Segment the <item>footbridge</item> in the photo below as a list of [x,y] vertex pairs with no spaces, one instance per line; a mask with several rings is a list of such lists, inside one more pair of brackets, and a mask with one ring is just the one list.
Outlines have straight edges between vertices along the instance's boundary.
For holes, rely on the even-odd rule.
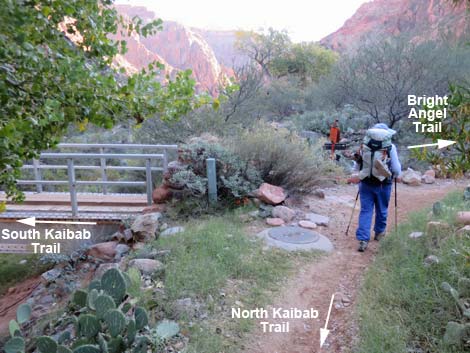
[[16,182],[25,192],[25,203],[16,204],[6,199],[6,194],[0,191],[0,202],[6,201],[6,211],[0,214],[0,222],[14,221],[22,218],[35,217],[45,219],[65,219],[111,221],[122,220],[141,212],[143,208],[152,204],[152,192],[156,183],[160,181],[167,170],[169,161],[177,158],[178,145],[126,144],[98,144],[64,143],[58,145],[57,150],[41,153],[39,158],[29,162],[22,167],[22,177]]

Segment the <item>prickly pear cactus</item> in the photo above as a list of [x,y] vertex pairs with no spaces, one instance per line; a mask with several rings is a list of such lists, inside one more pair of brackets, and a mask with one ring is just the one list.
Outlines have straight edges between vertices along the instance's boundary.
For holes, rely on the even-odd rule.
[[107,312],[104,317],[104,321],[105,321],[111,335],[113,337],[120,335],[126,326],[126,322],[124,314],[119,310],[118,309],[114,309]]
[[24,353],[25,351],[25,342],[23,338],[21,337],[14,337],[12,338],[6,342],[4,347],[5,353]]
[[145,309],[140,307],[137,307],[135,310],[135,318],[136,326],[137,330],[140,330],[144,328],[148,323],[148,317],[147,313]]
[[116,306],[114,300],[108,295],[102,294],[104,295],[99,295],[95,300],[94,304],[96,309],[96,314],[99,319],[103,319],[105,315],[108,311],[116,308]]
[[78,324],[79,329],[78,331],[79,335],[88,338],[92,338],[96,336],[101,328],[101,326],[96,316],[95,316],[91,314],[85,314],[80,316],[78,320],[79,326]]
[[116,304],[120,304],[126,293],[126,281],[124,277],[121,272],[117,269],[110,269],[105,272],[101,280],[101,286],[103,290],[115,300]]
[[36,342],[38,351],[41,353],[56,353],[57,351],[58,344],[51,338],[47,336],[41,336],[43,337],[38,337]]

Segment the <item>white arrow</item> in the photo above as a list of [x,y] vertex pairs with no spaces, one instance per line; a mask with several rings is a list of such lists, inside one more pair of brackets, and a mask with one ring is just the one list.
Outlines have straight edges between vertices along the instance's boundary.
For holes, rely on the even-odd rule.
[[46,221],[38,220],[37,221],[35,217],[32,217],[28,218],[17,220],[17,222],[28,225],[34,227],[38,224],[56,224],[83,225],[95,225],[98,223],[94,222],[89,222],[69,221]]
[[438,139],[438,142],[436,143],[427,144],[419,145],[408,146],[408,149],[419,148],[427,147],[438,146],[438,149],[441,149],[452,145],[456,143],[456,141]]
[[325,325],[325,328],[321,328],[320,331],[320,348],[322,347],[330,331],[327,328],[331,311],[333,302],[334,300],[334,293],[331,298],[330,304]]

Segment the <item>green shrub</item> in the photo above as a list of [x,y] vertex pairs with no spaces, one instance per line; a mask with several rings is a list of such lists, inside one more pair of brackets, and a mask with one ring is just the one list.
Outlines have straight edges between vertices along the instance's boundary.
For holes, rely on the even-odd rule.
[[322,140],[312,146],[295,133],[282,128],[276,128],[266,123],[259,123],[252,130],[248,130],[231,140],[231,150],[243,161],[254,166],[260,173],[263,180],[268,183],[284,187],[293,192],[308,192],[311,188],[332,177],[342,172],[328,157],[328,155],[322,148]]
[[205,141],[200,139],[183,146],[180,156],[184,163],[188,165],[188,169],[175,174],[172,181],[177,181],[178,184],[184,185],[184,189],[194,196],[205,196],[206,192],[206,162],[207,158],[214,158],[216,161],[218,195],[221,200],[228,201],[244,198],[260,185],[261,179],[258,171],[246,160],[242,159],[227,148],[223,146],[217,141]]

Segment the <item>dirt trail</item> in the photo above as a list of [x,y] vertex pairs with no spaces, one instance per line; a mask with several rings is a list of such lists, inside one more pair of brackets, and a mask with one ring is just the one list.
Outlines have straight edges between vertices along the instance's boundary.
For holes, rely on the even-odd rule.
[[[281,353],[350,352],[358,337],[354,313],[357,296],[366,269],[373,261],[378,248],[378,243],[372,240],[365,254],[357,252],[357,242],[355,238],[355,229],[357,225],[358,206],[355,213],[349,236],[344,235],[357,191],[356,187],[349,186],[326,190],[326,199],[320,201],[315,198],[305,200],[311,211],[330,215],[330,227],[319,230],[335,244],[335,251],[317,263],[310,264],[300,269],[298,274],[286,284],[283,291],[272,307],[308,309],[313,308],[319,310],[320,317],[314,320],[290,319],[290,333],[263,333],[260,328],[247,343],[245,351],[251,353]],[[438,184],[409,187],[400,183],[398,190],[398,221],[404,221],[409,212],[421,209],[444,197],[447,193],[458,188],[463,189],[465,182],[442,182]],[[319,348],[319,329],[324,326],[331,295],[340,291],[350,302],[337,308],[333,307],[328,327],[330,334],[323,348]],[[394,225],[393,193],[389,215],[389,231]]]

